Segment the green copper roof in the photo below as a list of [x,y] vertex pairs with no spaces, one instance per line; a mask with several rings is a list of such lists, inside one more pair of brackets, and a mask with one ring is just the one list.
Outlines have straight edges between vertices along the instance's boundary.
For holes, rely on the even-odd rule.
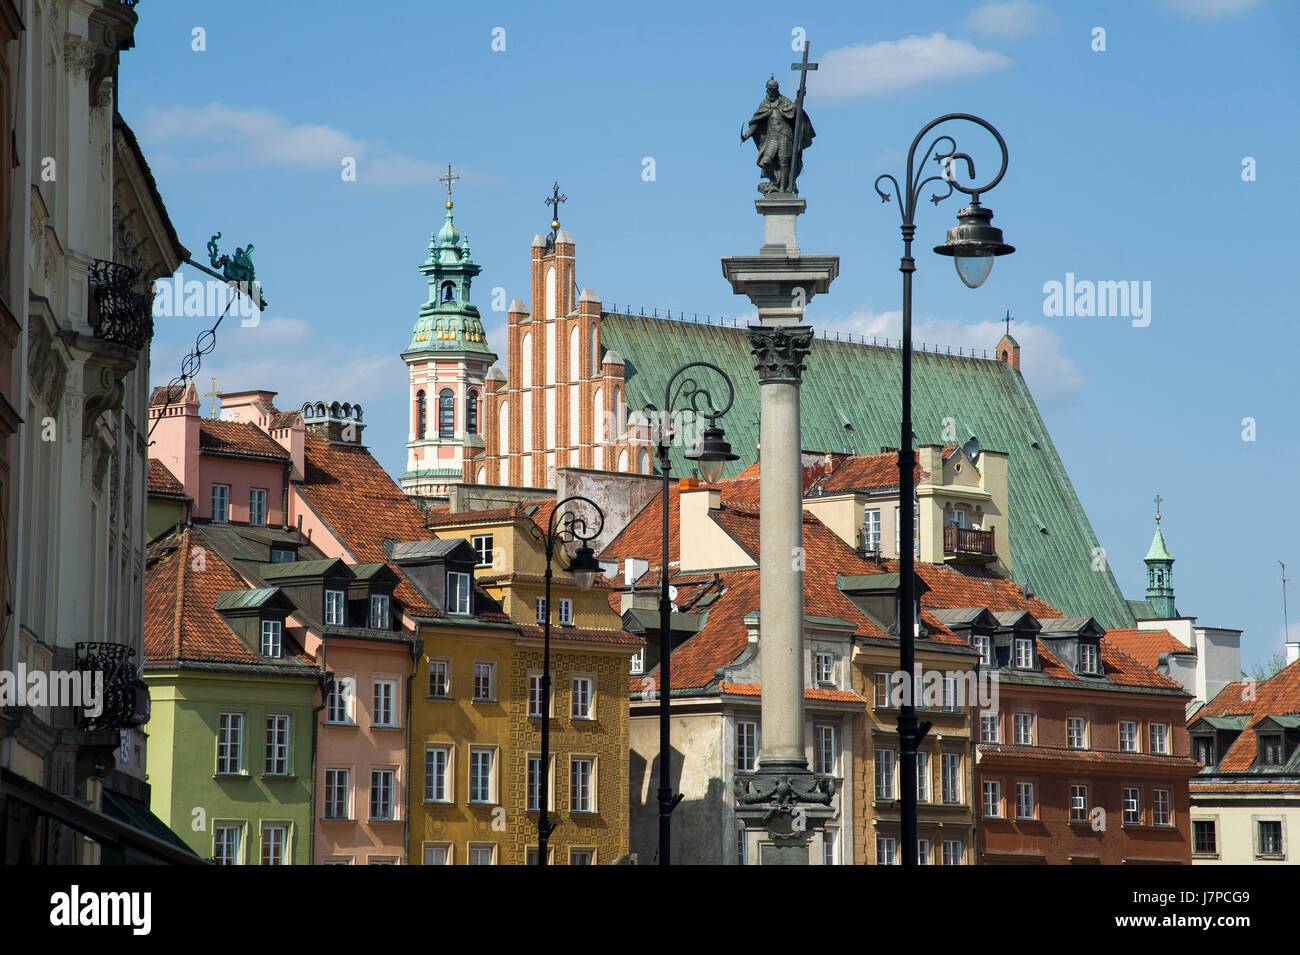
[[402,356],[430,352],[480,353],[490,361],[495,357],[488,345],[478,309],[471,301],[472,279],[480,273],[482,267],[471,261],[467,235],[462,246],[462,235],[455,225],[449,202],[443,226],[430,240],[427,259],[418,267],[428,282],[428,299],[419,309],[409,346]]
[[1162,532],[1157,525],[1150,548],[1144,560],[1147,561],[1167,561],[1172,562],[1174,559],[1168,550]]
[[[983,448],[1009,454],[1010,542],[1015,579],[1066,614],[1090,615],[1105,627],[1134,626],[1134,618],[1107,564],[1100,570],[1093,569],[1096,537],[1037,408],[1019,372],[996,360],[916,352],[913,359],[914,430],[918,444],[943,444],[944,418],[953,418],[958,435],[975,434]],[[734,409],[720,422],[739,460],[727,468],[731,475],[755,461],[758,441],[759,388],[745,329],[606,313],[601,322],[601,343],[624,358],[628,409],[661,403],[668,376],[683,363],[706,359],[724,368],[736,384]],[[901,365],[899,349],[817,338],[808,357],[802,391],[803,446],[806,450],[870,453],[898,445],[901,410]],[[673,474],[686,477],[692,473],[679,448],[673,452]]]

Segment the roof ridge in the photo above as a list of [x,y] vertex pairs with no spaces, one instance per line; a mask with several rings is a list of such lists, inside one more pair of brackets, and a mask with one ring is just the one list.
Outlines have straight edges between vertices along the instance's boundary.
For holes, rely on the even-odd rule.
[[177,572],[177,576],[172,639],[173,659],[181,660],[181,636],[184,601],[185,569],[189,559],[190,535],[190,527],[186,526],[182,533],[181,545],[176,552],[179,558],[179,566]]

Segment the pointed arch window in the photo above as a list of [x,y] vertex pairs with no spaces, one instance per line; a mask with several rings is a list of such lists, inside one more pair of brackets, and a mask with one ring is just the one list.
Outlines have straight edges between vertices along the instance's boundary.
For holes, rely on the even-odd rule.
[[439,427],[439,438],[449,438],[454,437],[454,395],[451,389],[442,389],[439,394],[438,428]]
[[468,395],[467,399],[466,416],[466,432],[469,434],[478,434],[478,394],[476,390],[471,390]]
[[417,392],[416,399],[416,428],[415,428],[417,439],[423,440],[426,435],[427,407],[426,394],[422,389]]

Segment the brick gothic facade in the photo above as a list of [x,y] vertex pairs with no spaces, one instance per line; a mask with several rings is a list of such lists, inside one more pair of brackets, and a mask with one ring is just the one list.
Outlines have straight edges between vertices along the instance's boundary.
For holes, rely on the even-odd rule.
[[554,488],[556,469],[570,467],[651,474],[651,454],[645,441],[636,441],[638,429],[628,430],[623,361],[616,352],[603,350],[600,342],[601,302],[592,290],[584,289],[579,297],[575,282],[575,245],[569,232],[560,229],[551,248],[541,234],[534,238],[531,250],[531,309],[516,299],[509,306],[507,332],[507,369],[504,378],[498,368],[489,373],[484,421],[485,453],[465,463],[464,480],[472,483]]

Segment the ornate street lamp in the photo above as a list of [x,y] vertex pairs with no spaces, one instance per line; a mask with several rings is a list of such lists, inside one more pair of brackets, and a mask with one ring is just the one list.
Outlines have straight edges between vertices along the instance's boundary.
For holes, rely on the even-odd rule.
[[[904,189],[890,173],[876,178],[874,187],[884,203],[892,197],[880,187],[883,182],[891,183],[900,207],[904,251],[899,268],[903,275],[902,417],[899,459],[900,481],[900,552],[899,617],[900,668],[905,674],[907,691],[897,720],[900,745],[902,864],[916,866],[918,850],[917,813],[917,747],[932,725],[928,722],[918,723],[915,711],[915,640],[919,615],[915,593],[915,549],[916,533],[913,508],[916,457],[912,445],[911,376],[912,339],[912,273],[916,270],[911,248],[915,232],[914,215],[921,191],[930,182],[946,182],[948,192],[929,196],[936,205],[956,190],[971,196],[971,205],[957,213],[958,225],[949,229],[946,242],[934,248],[935,253],[952,256],[960,279],[970,288],[979,287],[990,274],[994,257],[1015,252],[1013,247],[1004,243],[1001,230],[991,225],[992,211],[980,204],[980,196],[998,184],[1007,170],[1008,152],[1002,136],[990,123],[972,114],[952,113],[933,119],[914,138],[908,156]],[[936,126],[955,120],[969,121],[992,133],[1001,151],[1001,166],[991,182],[974,188],[959,183],[955,169],[959,161],[965,162],[968,179],[975,179],[974,162],[968,154],[958,151],[955,140],[950,135],[938,135],[923,152],[944,166],[944,174],[916,179],[915,161],[919,144]]]
[[[720,367],[707,362],[692,362],[677,368],[665,386],[663,410],[646,408],[659,415],[654,430],[662,482],[662,558],[661,562],[659,691],[660,696],[659,823],[658,861],[661,866],[670,864],[671,813],[682,798],[680,794],[674,796],[670,782],[670,704],[671,604],[669,598],[669,494],[671,461],[668,453],[677,436],[670,422],[673,417],[690,411],[696,420],[709,419],[699,441],[685,455],[685,459],[697,462],[701,476],[710,485],[720,479],[727,463],[737,459],[717,422],[732,407],[735,386]],[[719,406],[710,389],[689,375],[673,388],[679,376],[693,368],[708,369],[720,376],[727,389],[727,400]]]
[[[547,866],[548,840],[555,826],[549,822],[549,745],[551,686],[550,649],[550,625],[552,610],[552,564],[557,544],[580,543],[569,564],[569,571],[581,591],[589,590],[600,567],[589,544],[603,532],[604,514],[591,499],[575,495],[560,501],[552,511],[545,533],[534,524],[530,529],[533,536],[545,545],[546,566],[545,573],[545,613],[543,623],[543,639],[541,756],[538,773],[539,806],[538,829],[538,866]],[[595,529],[589,529],[587,518],[573,510],[565,510],[565,505],[580,501],[594,513]]]

